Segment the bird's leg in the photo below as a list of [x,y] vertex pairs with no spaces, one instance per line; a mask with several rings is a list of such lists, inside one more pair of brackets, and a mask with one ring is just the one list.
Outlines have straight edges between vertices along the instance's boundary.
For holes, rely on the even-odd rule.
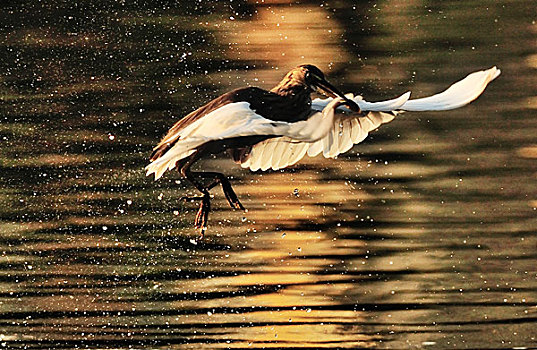
[[220,181],[224,193],[231,207],[233,207],[236,209],[246,210],[245,209],[241,202],[240,202],[229,181],[224,175],[223,177]]
[[210,204],[210,198],[208,194],[203,196],[201,200],[200,207],[196,215],[195,222],[195,227],[200,230],[199,233],[200,234],[199,239],[203,239],[205,231],[206,231],[207,227],[208,219],[208,215],[211,209]]
[[[195,219],[195,227],[199,229],[200,239],[202,239],[207,228],[208,216],[211,209],[209,190],[221,183],[224,194],[230,205],[233,208],[246,210],[240,202],[229,181],[224,174],[215,172],[191,172],[190,167],[199,159],[200,153],[199,151],[191,156],[179,169],[180,173],[200,191],[203,195],[192,197],[182,197],[181,200],[201,200],[200,206]],[[198,179],[201,179],[213,179],[213,181],[207,185]]]
[[201,200],[205,197],[203,196],[183,196],[178,200],[183,201],[187,201],[185,202]]
[[180,168],[181,174],[195,186],[203,195],[199,197],[190,197],[189,200],[196,199],[201,199],[200,207],[196,216],[195,223],[194,223],[196,228],[199,229],[199,240],[203,239],[206,228],[207,230],[208,217],[210,210],[210,197],[209,190],[201,183],[195,178],[193,174],[190,170],[191,165],[198,159],[194,156]]
[[224,174],[215,172],[196,172],[191,174],[204,178],[210,178],[214,179],[206,188],[208,191],[220,183],[225,196],[229,203],[232,208],[237,209],[245,210],[244,206],[242,205],[232,187],[230,182]]

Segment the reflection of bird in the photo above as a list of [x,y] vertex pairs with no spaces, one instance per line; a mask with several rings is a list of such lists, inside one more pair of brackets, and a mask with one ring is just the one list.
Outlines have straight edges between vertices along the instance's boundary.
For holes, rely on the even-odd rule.
[[[501,73],[496,67],[471,74],[442,93],[429,97],[409,101],[410,92],[392,100],[374,103],[366,102],[359,96],[352,98],[345,96],[326,81],[322,72],[313,65],[301,65],[289,72],[279,84],[270,91],[252,87],[234,90],[217,98],[178,121],[155,148],[151,158],[151,163],[146,167],[147,175],[154,173],[157,180],[166,171],[177,167],[181,174],[203,194],[199,197],[185,198],[202,200],[195,222],[202,238],[206,228],[210,204],[209,190],[220,184],[227,199],[232,208],[244,209],[233,190],[229,181],[223,174],[215,172],[191,172],[190,167],[203,156],[228,151],[236,162],[253,170],[281,169],[297,162],[306,155],[315,156],[321,153],[326,157],[332,158],[350,149],[353,145],[362,141],[368,133],[384,123],[391,121],[401,111],[447,110],[460,107],[472,101],[482,93],[488,83]],[[311,100],[310,93],[317,91],[335,98]],[[357,113],[336,113],[336,109],[343,111]]]

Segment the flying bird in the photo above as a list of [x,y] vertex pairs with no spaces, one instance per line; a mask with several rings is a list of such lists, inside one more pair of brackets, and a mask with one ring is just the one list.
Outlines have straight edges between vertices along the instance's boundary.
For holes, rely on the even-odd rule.
[[[501,72],[496,67],[472,73],[443,92],[429,97],[410,100],[410,91],[394,99],[378,102],[367,102],[361,96],[345,95],[327,81],[321,70],[310,64],[298,66],[286,74],[282,81],[269,91],[254,87],[241,88],[225,93],[176,122],[156,147],[150,157],[151,163],[146,167],[147,175],[154,174],[156,181],[166,171],[176,168],[202,195],[194,197],[183,197],[184,200],[200,200],[200,206],[195,219],[195,225],[202,239],[206,230],[210,208],[210,190],[220,184],[226,198],[232,208],[245,210],[226,176],[217,172],[191,172],[190,167],[202,157],[227,151],[236,163],[253,171],[270,169],[277,170],[293,165],[306,155],[313,157],[322,153],[325,158],[332,158],[349,150],[382,124],[392,121],[400,113],[406,111],[437,111],[454,109],[465,105],[476,99]],[[311,99],[312,92],[319,92],[329,98],[323,99]]]

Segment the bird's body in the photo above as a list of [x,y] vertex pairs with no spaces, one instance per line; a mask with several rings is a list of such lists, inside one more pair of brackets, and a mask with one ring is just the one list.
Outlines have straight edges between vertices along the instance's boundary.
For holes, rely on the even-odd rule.
[[[252,110],[270,120],[277,121],[286,121],[291,122],[308,119],[307,118],[311,112],[311,102],[310,93],[306,93],[283,95],[276,92],[268,91],[255,87],[248,87],[234,90],[218,97],[184,117],[175,124],[154,150],[151,156],[151,162],[160,157],[177,142],[178,138],[176,136],[181,130],[214,111],[228,104],[242,102],[247,102]],[[239,153],[241,148],[246,148],[264,139],[260,136],[251,138],[247,145],[239,144],[231,141],[229,149],[237,150]],[[219,151],[213,147],[207,147],[215,152]]]
[[[494,67],[488,70],[474,73],[442,93],[426,98],[409,101],[410,92],[392,100],[373,103],[365,102],[360,96],[350,99],[344,96],[324,79],[323,73],[316,67],[309,65],[302,65],[289,72],[279,84],[270,91],[252,87],[234,90],[220,96],[178,121],[155,148],[151,158],[152,163],[147,166],[147,174],[155,174],[156,180],[166,171],[176,167],[202,194],[200,207],[195,223],[202,237],[206,227],[210,204],[209,190],[220,183],[226,197],[233,208],[244,209],[224,174],[213,172],[191,172],[190,167],[199,159],[207,155],[228,151],[236,162],[253,170],[280,169],[295,163],[307,154],[311,157],[321,153],[326,157],[334,157],[349,150],[353,145],[362,141],[368,133],[383,123],[389,122],[401,111],[444,110],[456,108],[468,103],[480,95],[488,83],[499,75],[500,71]],[[337,98],[311,101],[311,93],[316,90]],[[342,114],[335,111],[342,105],[349,107],[340,109],[355,113]]]

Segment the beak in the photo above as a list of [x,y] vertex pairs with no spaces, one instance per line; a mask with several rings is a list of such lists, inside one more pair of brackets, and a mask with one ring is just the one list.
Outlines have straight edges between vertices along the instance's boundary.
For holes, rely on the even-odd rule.
[[342,93],[336,88],[328,82],[323,79],[316,82],[315,87],[322,93],[330,97],[339,97],[343,99],[345,104],[351,110],[355,112],[359,112],[361,111],[358,105],[353,101],[349,99]]

